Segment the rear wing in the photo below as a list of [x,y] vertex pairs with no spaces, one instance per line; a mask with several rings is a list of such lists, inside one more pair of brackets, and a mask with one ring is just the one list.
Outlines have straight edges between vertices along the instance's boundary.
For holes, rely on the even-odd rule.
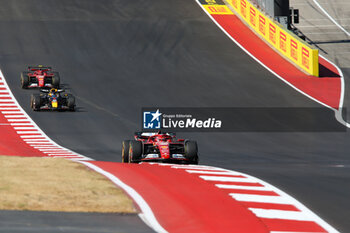
[[38,70],[47,71],[51,71],[52,69],[53,68],[48,66],[44,66],[38,65],[40,66],[28,66],[28,71],[34,71]]
[[[47,88],[42,88],[41,87],[40,92],[46,93],[49,93],[51,89]],[[57,93],[61,93],[65,91],[64,89],[57,89]]]
[[159,134],[165,134],[172,137],[176,137],[176,133],[170,132],[164,132],[164,133],[159,131],[157,132],[135,132],[134,135],[135,137],[143,139],[147,139],[149,137]]
[[146,139],[152,136],[157,134],[158,133],[153,133],[139,132],[135,132],[134,135],[135,139]]

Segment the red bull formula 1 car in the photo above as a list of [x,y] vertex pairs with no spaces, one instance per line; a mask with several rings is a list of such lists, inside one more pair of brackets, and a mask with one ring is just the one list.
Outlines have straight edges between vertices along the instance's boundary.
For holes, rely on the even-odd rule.
[[60,82],[60,78],[58,72],[54,72],[51,67],[44,66],[38,65],[40,66],[30,66],[28,67],[28,71],[21,72],[21,86],[24,90],[25,89],[32,87],[50,87],[59,88]]
[[155,133],[141,132],[136,132],[134,136],[135,140],[126,140],[122,142],[122,163],[155,162],[174,163],[187,164],[198,164],[198,149],[196,141],[187,140],[181,139],[176,139],[175,133],[165,133],[159,132]]
[[32,110],[36,111],[45,110],[65,110],[74,111],[75,109],[75,99],[73,95],[65,93],[63,89],[57,89],[54,88],[50,89],[40,89],[41,93],[39,94],[32,94],[31,97],[31,106]]

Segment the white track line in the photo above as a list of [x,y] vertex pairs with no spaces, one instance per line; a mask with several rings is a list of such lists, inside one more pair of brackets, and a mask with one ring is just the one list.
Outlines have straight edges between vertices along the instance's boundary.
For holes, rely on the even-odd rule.
[[23,114],[23,111],[22,111],[19,109],[15,111],[1,111],[2,114]]
[[13,104],[13,101],[10,99],[0,99],[0,102],[5,102]]
[[290,202],[289,203],[287,199],[282,196],[275,196],[265,195],[247,194],[242,194],[230,193],[229,195],[233,197],[235,200],[243,202],[256,202],[260,203],[279,204],[294,204]]
[[22,140],[28,142],[41,141],[49,141],[47,139],[43,138],[34,138],[30,139],[24,139]]
[[[38,149],[58,149],[58,147],[51,145],[31,145],[33,148]],[[71,153],[73,152],[69,152],[65,151],[63,152],[59,151],[61,152],[53,151],[48,152],[51,153]]]
[[297,231],[299,232],[292,231],[294,232],[288,231],[271,231],[268,233],[326,233],[324,232],[303,232]]
[[[29,146],[33,147],[40,146],[46,146],[44,147],[52,146],[52,143],[50,142],[26,142]],[[39,149],[44,149],[45,148],[41,148]],[[57,146],[56,148],[58,148]],[[36,148],[38,149],[40,148]]]
[[77,160],[81,158],[78,157],[73,155],[65,154],[48,154],[48,156],[58,158],[70,158],[68,159],[72,158],[77,159]]
[[[46,140],[46,137],[39,135],[22,135],[19,137],[24,138],[45,138]],[[29,124],[31,124],[30,122]]]
[[27,129],[33,130],[37,129],[33,126],[29,126],[25,127],[12,127],[16,130],[20,130]]
[[[52,143],[53,142],[46,143],[48,142],[44,142],[43,145],[34,145],[34,144],[30,146],[35,147],[33,146],[38,147],[53,147],[57,149],[59,148],[62,149],[67,149],[65,148],[60,146]],[[75,152],[70,151],[73,153]],[[29,143],[31,142],[26,142]],[[50,143],[52,144],[49,144]]]
[[37,144],[41,145],[45,145],[50,144],[48,145],[53,144],[51,142],[47,141],[28,141],[30,142],[27,141],[26,143],[32,146],[36,146]]
[[33,124],[31,123],[10,123],[11,126],[33,126]]
[[219,184],[214,185],[218,187],[218,188],[225,189],[233,189],[246,190],[263,191],[272,191],[271,189],[263,186],[251,186],[235,185]]
[[16,107],[14,108],[10,107],[12,108],[6,107],[0,107],[0,110],[17,110],[15,111],[20,110]]
[[66,153],[70,152],[68,150],[60,149],[37,149],[43,152],[45,154],[49,154],[62,153]]
[[[210,167],[212,168],[208,167],[197,167],[199,168],[194,167],[190,167],[175,165],[170,165],[172,168],[177,169],[190,169],[201,170],[216,171],[226,171],[223,169],[218,168]],[[165,166],[163,163],[162,166]]]
[[57,149],[57,147],[52,145],[41,146],[37,145],[32,145],[33,148],[38,149]]
[[231,177],[219,176],[198,176],[202,179],[208,181],[213,181],[230,182],[243,182],[252,183],[256,183],[256,180],[248,178]]
[[313,1],[321,10],[334,24],[338,27],[348,36],[350,36],[350,33],[337,22],[323,7],[319,4],[317,0],[313,0]]
[[8,122],[26,122],[31,121],[27,118],[23,118],[19,119],[7,119]]
[[237,172],[233,172],[221,171],[211,171],[205,170],[207,171],[199,170],[186,170],[186,172],[191,173],[202,174],[217,175],[241,175]]
[[97,172],[105,176],[118,186],[120,187],[131,196],[140,208],[141,209],[143,214],[139,214],[140,218],[144,220],[151,227],[157,232],[163,233],[167,232],[159,223],[155,217],[151,209],[145,200],[132,188],[124,183],[119,179],[113,175],[90,163],[86,162],[78,161],[83,164],[84,164],[92,169]]
[[40,135],[39,131],[17,131],[17,134],[36,134]]
[[245,52],[252,58],[262,66],[282,81],[300,93],[311,99],[316,102],[334,111],[336,120],[345,126],[349,128],[350,128],[350,124],[344,121],[343,117],[342,116],[342,112],[344,93],[344,78],[343,74],[339,68],[333,63],[321,55],[318,55],[335,66],[339,72],[341,76],[341,98],[339,106],[339,110],[336,109],[318,100],[297,88],[272,70],[268,67],[262,62],[253,55],[247,50],[237,41],[227,33],[223,27],[217,22],[215,20],[206,10],[200,3],[198,0],[196,0],[197,3],[208,16],[231,40]]
[[25,118],[25,116],[23,115],[4,115],[5,118]]
[[71,155],[69,156],[75,155],[71,152],[65,151],[55,151],[57,152],[54,151],[46,153],[49,155]]
[[44,153],[50,153],[61,152],[65,152],[65,153],[69,151],[66,150],[61,148],[57,148],[58,147],[54,148],[38,148],[38,150]]
[[59,158],[63,158],[71,160],[73,159],[77,160],[81,160],[79,159],[81,158],[75,155],[69,155],[71,156],[67,155],[68,156],[62,155],[63,156],[59,155],[54,155],[56,156],[51,155],[50,157]]
[[306,221],[313,221],[312,217],[307,215],[302,212],[298,211],[293,211],[277,210],[252,208],[249,208],[255,215],[261,218],[280,219],[287,220]]

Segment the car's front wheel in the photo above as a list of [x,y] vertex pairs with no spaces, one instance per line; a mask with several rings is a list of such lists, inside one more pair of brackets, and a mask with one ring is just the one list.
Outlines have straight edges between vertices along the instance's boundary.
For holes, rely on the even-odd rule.
[[129,162],[132,163],[137,163],[141,161],[142,155],[142,142],[134,140],[131,140],[129,144]]
[[21,88],[24,89],[28,88],[30,80],[28,74],[28,72],[21,72]]
[[68,107],[70,111],[74,111],[75,109],[75,97],[71,95],[70,94],[67,98],[67,107]]
[[186,140],[184,144],[184,149],[185,153],[184,154],[185,158],[189,161],[190,164],[198,164],[198,149],[197,142],[195,141]]
[[41,100],[40,95],[36,95],[35,94],[31,95],[31,106],[32,110],[36,111],[40,110],[41,104]]
[[53,74],[52,81],[52,86],[55,88],[59,88],[60,84],[60,77],[58,72],[53,72],[54,76]]
[[130,140],[124,140],[122,143],[122,163],[129,163],[129,148]]

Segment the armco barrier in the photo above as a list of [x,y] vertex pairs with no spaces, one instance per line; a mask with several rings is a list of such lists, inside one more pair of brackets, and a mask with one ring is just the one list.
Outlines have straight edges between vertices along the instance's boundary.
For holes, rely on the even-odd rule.
[[319,76],[318,50],[313,48],[287,30],[283,29],[281,25],[275,22],[267,16],[266,16],[258,9],[251,3],[247,0],[227,0],[227,1],[241,17],[244,21],[250,25],[253,30],[261,36],[271,45],[275,48],[282,54],[299,67],[306,71],[308,73],[314,76]]

